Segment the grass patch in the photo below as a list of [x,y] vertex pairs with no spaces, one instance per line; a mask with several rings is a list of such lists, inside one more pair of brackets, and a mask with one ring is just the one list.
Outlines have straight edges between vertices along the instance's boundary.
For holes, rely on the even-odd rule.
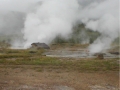
[[43,50],[39,50],[35,52],[37,53],[30,53],[29,50],[12,50],[10,51],[9,49],[3,52],[6,54],[1,54],[0,57],[0,65],[7,65],[5,66],[14,65],[14,66],[21,65],[26,65],[41,66],[40,70],[38,68],[38,71],[43,71],[42,69],[46,69],[51,71],[53,70],[57,71],[57,70],[74,71],[84,72],[99,71],[119,71],[119,63],[117,58],[115,59],[107,59],[101,60],[94,58],[95,59],[90,58],[92,59],[85,59],[87,60],[82,59],[78,60],[67,60],[67,57],[65,61],[65,59],[61,60],[59,60],[63,58],[57,58],[42,56]]
[[[46,57],[40,57],[42,58],[30,59],[26,59],[22,60],[24,59],[10,60],[0,60],[0,64],[3,65],[37,65],[41,66],[45,69],[46,67],[46,69],[59,70],[59,69],[71,71],[78,71],[83,72],[84,70],[84,72],[88,71],[86,72],[93,71],[119,71],[119,65],[117,61],[117,59],[107,60],[87,60],[67,61],[68,60],[61,61],[56,58]],[[42,71],[41,69],[40,71]]]
[[35,59],[29,58],[22,59],[10,60],[6,60],[4,59],[0,60],[0,64],[11,65],[56,65],[60,63],[60,61],[59,60],[55,60],[55,58],[42,57],[42,56],[39,58],[33,58]]
[[81,61],[76,64],[76,68],[79,70],[84,71],[88,70],[89,71],[109,71],[107,70],[118,71],[119,69],[119,64],[118,64],[116,59],[112,59],[114,60],[91,60],[87,61],[89,60],[83,61]]
[[26,57],[30,57],[30,55],[19,54],[15,54],[9,55],[3,54],[5,55],[0,55],[0,59],[7,58],[21,58],[22,56],[22,58]]

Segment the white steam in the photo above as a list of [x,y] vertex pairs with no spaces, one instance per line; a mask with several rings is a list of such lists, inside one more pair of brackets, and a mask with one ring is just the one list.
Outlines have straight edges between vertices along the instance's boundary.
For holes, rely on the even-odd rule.
[[[89,46],[89,49],[91,53],[100,52],[104,49],[109,48],[110,44],[119,36],[119,0],[23,0],[0,0],[0,33],[4,31],[5,32],[13,32],[16,30],[18,30],[24,34],[24,37],[25,41],[23,45],[23,47],[27,48],[28,47],[34,42],[44,42],[48,44],[59,35],[63,37],[64,38],[69,38],[69,36],[72,32],[73,27],[77,24],[78,24],[82,23],[86,25],[86,28],[88,28],[94,31],[98,31],[102,35],[94,41],[94,43]],[[17,14],[12,14],[13,16],[11,17],[17,17],[15,22],[13,23],[8,22],[8,21],[12,21],[15,19],[8,16],[4,16],[4,13],[9,12],[11,11],[20,12],[24,13],[23,17],[17,18],[20,16]],[[7,17],[7,23],[3,20],[2,16]],[[9,31],[9,30],[10,25],[12,30]],[[19,43],[16,44],[19,45]],[[25,23],[20,23],[23,22]],[[18,26],[20,27],[15,27]]]
[[78,15],[79,5],[77,1],[78,0],[51,0],[47,1],[44,1],[42,5],[38,6],[37,7],[35,11],[28,14],[26,19],[24,31],[23,32],[25,36],[26,41],[27,40],[25,44],[25,47],[29,46],[32,42],[44,42],[48,44],[54,39],[55,39],[56,36],[60,35],[65,38],[67,38],[70,33],[72,32],[72,28],[75,23],[76,23],[77,19],[76,15]]
[[101,36],[94,41],[94,43],[89,46],[90,52],[93,53],[100,52],[104,49],[110,48],[109,47],[110,45],[114,40],[115,39],[119,36],[119,1],[117,0],[106,0],[100,3],[96,3],[96,2],[91,4],[83,9],[80,14],[81,14],[80,17],[81,15],[81,20],[86,24],[86,28],[90,28],[91,30],[100,32],[101,34]]

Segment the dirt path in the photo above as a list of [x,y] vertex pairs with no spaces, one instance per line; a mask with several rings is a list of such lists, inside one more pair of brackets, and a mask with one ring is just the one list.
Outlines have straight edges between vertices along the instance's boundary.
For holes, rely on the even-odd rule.
[[[117,71],[103,72],[78,72],[72,71],[72,72],[61,70],[61,72],[56,71],[52,70],[50,71],[45,69],[44,71],[36,71],[36,66],[29,65],[13,66],[7,66],[1,65],[0,68],[0,90],[118,90],[119,79],[119,75]],[[40,68],[38,65],[37,68]]]

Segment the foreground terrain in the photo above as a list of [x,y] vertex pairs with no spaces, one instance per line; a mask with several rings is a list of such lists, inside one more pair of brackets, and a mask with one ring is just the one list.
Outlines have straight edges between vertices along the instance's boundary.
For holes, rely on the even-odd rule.
[[119,90],[119,58],[107,58],[103,59],[95,58],[84,58],[66,57],[48,57],[44,55],[41,54],[46,51],[42,50],[35,51],[27,50],[21,50],[9,49],[5,49],[0,51],[0,90]]

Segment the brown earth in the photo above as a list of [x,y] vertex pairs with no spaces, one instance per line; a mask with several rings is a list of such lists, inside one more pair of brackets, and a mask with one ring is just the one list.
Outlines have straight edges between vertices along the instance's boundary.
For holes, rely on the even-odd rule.
[[70,71],[66,71],[61,69],[57,71],[55,70],[50,70],[44,69],[44,71],[36,70],[36,68],[41,68],[40,66],[30,65],[13,65],[9,66],[1,65],[0,68],[0,90],[118,90],[119,82],[119,75],[117,71],[111,71],[107,72],[103,71],[95,72],[82,72]]

